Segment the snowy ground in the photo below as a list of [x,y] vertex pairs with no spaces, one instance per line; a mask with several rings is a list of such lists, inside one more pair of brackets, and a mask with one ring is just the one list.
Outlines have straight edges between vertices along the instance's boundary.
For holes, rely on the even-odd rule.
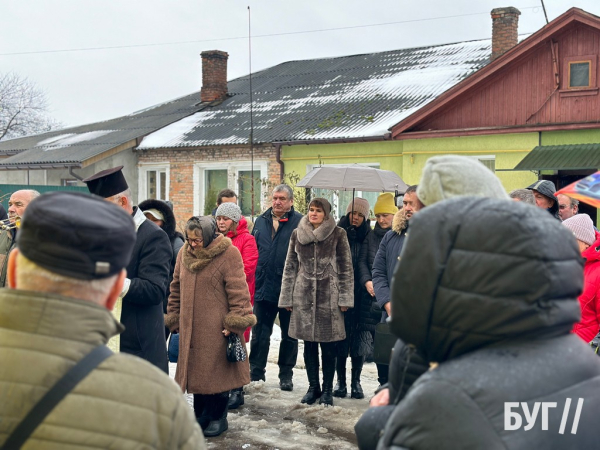
[[[375,363],[365,364],[361,378],[365,399],[359,400],[347,398],[342,399],[334,398],[334,407],[327,407],[318,405],[308,406],[299,402],[309,386],[304,368],[302,343],[300,340],[298,359],[293,378],[294,388],[293,392],[284,392],[279,389],[277,358],[280,340],[280,329],[275,325],[271,342],[267,370],[266,382],[253,382],[245,388],[245,405],[228,413],[229,430],[219,437],[207,439],[208,449],[258,449],[262,450],[273,449],[357,449],[354,433],[354,425],[368,406],[368,402],[378,384]],[[347,370],[348,384],[350,380],[350,359],[348,359]],[[174,376],[176,364],[170,364],[171,376]],[[187,397],[191,405],[191,396]]]

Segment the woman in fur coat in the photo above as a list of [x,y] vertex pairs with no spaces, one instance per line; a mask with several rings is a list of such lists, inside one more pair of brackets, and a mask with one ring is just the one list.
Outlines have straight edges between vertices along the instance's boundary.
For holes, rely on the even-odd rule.
[[[336,226],[334,219],[330,215],[331,207],[328,201],[322,198],[316,198],[311,201],[308,214],[302,218],[297,228],[291,235],[283,276],[279,307],[291,311],[289,337],[304,340],[304,357],[309,384],[309,388],[301,403],[313,404],[318,398],[320,404],[333,405],[332,389],[335,371],[336,345],[346,337],[343,312],[353,305],[353,270],[349,244],[344,230]],[[321,358],[323,371],[322,391],[319,379],[319,344],[322,352]]]
[[238,334],[245,348],[244,329],[257,323],[250,304],[250,297],[241,256],[238,249],[233,246],[230,239],[216,232],[216,221],[210,216],[190,218],[186,226],[186,243],[178,256],[174,274],[165,322],[171,331],[180,333],[179,357],[175,379],[183,391],[194,394],[194,411],[205,436],[218,436],[228,428],[227,417],[227,407],[230,390],[248,384],[250,380],[248,359],[242,362],[229,362],[226,357],[227,336],[231,333]]

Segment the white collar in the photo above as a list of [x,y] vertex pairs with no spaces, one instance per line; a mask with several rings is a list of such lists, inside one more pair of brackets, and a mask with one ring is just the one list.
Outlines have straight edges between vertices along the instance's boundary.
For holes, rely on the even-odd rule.
[[136,228],[136,232],[144,221],[148,219],[146,217],[143,213],[139,207],[136,207],[136,211],[134,215],[133,214],[133,218]]

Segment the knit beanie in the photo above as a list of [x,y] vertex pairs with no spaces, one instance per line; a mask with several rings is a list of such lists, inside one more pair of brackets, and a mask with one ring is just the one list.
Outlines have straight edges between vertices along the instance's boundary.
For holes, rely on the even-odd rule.
[[[367,200],[359,197],[354,197],[354,211],[361,214],[366,218],[369,218],[370,214],[370,208],[369,204]],[[346,211],[346,215],[351,212],[352,208],[352,201],[350,201],[347,207]]]
[[223,216],[229,218],[235,222],[239,223],[242,214],[241,210],[238,205],[232,202],[226,202],[219,205],[215,213],[215,217]]
[[595,241],[595,232],[594,228],[593,223],[589,215],[583,213],[581,214],[577,214],[569,218],[562,222],[563,225],[573,232],[577,240],[581,241],[589,245],[593,245]]
[[395,214],[398,210],[395,204],[394,193],[387,192],[379,195],[377,200],[374,206],[374,215],[381,214]]
[[327,199],[323,198],[315,198],[310,201],[309,208],[313,205],[323,209],[325,214],[324,219],[325,220],[327,220],[330,216],[331,209],[331,205]]
[[422,177],[417,189],[417,196],[424,205],[429,206],[442,200],[462,196],[486,197],[509,200],[509,197],[501,183],[494,173],[477,160],[469,157],[457,155],[445,155],[428,159],[422,173]]

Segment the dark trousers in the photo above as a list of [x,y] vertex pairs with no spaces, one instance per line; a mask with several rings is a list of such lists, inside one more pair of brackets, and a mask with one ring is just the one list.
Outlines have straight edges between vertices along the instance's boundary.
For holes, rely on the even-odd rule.
[[277,314],[279,314],[282,338],[280,345],[278,361],[279,369],[279,380],[291,380],[293,375],[293,368],[296,364],[298,352],[298,340],[289,337],[288,333],[291,313],[285,309],[281,308],[275,303],[264,301],[255,301],[254,308],[254,313],[258,322],[252,329],[249,360],[252,381],[265,380],[266,367],[270,344],[270,340],[274,324]]

